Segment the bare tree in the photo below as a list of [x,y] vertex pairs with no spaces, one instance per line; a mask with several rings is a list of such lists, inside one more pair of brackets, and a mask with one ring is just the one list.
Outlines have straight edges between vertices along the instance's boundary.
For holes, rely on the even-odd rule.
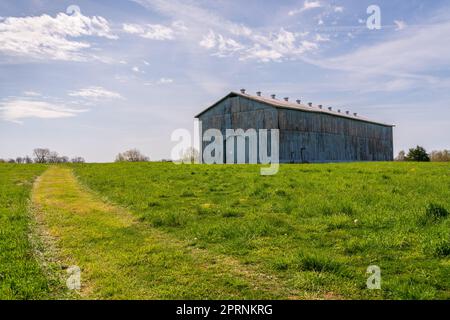
[[17,157],[16,159],[16,163],[20,164],[24,163],[24,158],[20,157]]
[[149,157],[146,156],[142,154],[139,150],[135,149],[132,149],[118,154],[116,157],[116,162],[144,162],[149,161]]
[[450,160],[450,150],[444,150],[440,151],[433,151],[431,154],[431,161],[436,162],[449,162]]
[[8,162],[9,163],[15,163],[17,162],[13,159],[9,159]]
[[122,162],[126,161],[125,158],[125,156],[121,153],[119,153],[116,157],[115,162]]
[[73,157],[75,158],[71,159],[71,162],[74,163],[85,163],[85,159],[81,157]]
[[5,163],[6,161],[4,159],[0,159],[0,163]]
[[405,151],[401,150],[403,151],[400,151],[398,155],[395,159],[395,161],[405,161],[406,154]]
[[49,149],[37,148],[38,149],[34,149],[33,153],[35,157],[35,162],[38,163],[47,163],[49,160],[50,155],[50,151]]
[[200,158],[199,151],[193,147],[189,147],[188,150],[187,148],[182,156],[182,157],[181,161],[184,163],[199,163]]
[[69,162],[69,158],[66,156],[60,156],[62,157],[58,157],[58,163],[67,163]]
[[49,163],[59,163],[60,161],[59,156],[57,152],[51,151],[48,156],[47,161]]
[[28,164],[33,163],[33,161],[28,155],[26,156],[25,156],[24,160],[23,158],[24,163]]

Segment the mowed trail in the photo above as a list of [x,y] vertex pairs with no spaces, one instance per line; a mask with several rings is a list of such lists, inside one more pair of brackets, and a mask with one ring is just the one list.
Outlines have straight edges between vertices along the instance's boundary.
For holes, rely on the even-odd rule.
[[264,274],[249,266],[243,266],[237,261],[229,257],[213,255],[206,250],[196,249],[136,219],[133,214],[122,208],[104,202],[99,197],[80,186],[71,169],[63,167],[55,166],[48,169],[35,183],[32,198],[38,222],[49,235],[52,243],[56,248],[56,258],[62,266],[76,265],[81,268],[81,286],[80,294],[82,298],[91,299],[223,299],[243,298],[254,299],[286,298],[295,296],[295,293],[287,291],[277,278]]

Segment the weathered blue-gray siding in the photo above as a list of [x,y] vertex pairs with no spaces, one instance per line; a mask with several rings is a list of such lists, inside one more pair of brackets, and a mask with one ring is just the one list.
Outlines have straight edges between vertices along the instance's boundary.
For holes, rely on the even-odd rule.
[[222,100],[211,108],[200,114],[198,118],[202,121],[202,131],[212,128],[221,130],[225,137],[225,129],[280,129],[280,162],[284,163],[295,162],[328,162],[351,161],[391,161],[393,157],[393,131],[391,126],[373,123],[330,114],[275,107],[267,104],[240,96],[231,96]]

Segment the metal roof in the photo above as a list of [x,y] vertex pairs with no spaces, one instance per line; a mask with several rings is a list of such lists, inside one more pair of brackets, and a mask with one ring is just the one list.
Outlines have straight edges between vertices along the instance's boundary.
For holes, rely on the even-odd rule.
[[199,118],[202,114],[209,110],[224,100],[230,97],[234,97],[238,96],[269,105],[278,108],[297,110],[308,112],[328,114],[334,116],[350,119],[357,121],[361,121],[380,125],[394,127],[395,125],[374,121],[366,118],[359,115],[355,116],[352,114],[347,114],[344,112],[340,112],[327,109],[329,108],[324,107],[321,109],[317,106],[312,106],[296,103],[290,102],[283,100],[268,98],[260,96],[256,96],[245,93],[231,92],[230,93],[218,101],[195,116],[195,118]]

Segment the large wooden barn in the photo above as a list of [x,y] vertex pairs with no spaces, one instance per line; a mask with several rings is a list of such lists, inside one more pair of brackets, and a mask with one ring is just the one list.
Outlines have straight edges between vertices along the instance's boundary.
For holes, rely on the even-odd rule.
[[354,161],[393,161],[393,125],[369,120],[357,114],[318,105],[314,106],[310,103],[302,104],[300,100],[291,103],[288,98],[278,99],[273,95],[269,98],[263,97],[259,91],[254,95],[247,94],[243,88],[239,93],[233,91],[196,116],[202,122],[202,134],[209,129],[220,129],[225,138],[225,129],[279,129],[279,163],[349,162]]

